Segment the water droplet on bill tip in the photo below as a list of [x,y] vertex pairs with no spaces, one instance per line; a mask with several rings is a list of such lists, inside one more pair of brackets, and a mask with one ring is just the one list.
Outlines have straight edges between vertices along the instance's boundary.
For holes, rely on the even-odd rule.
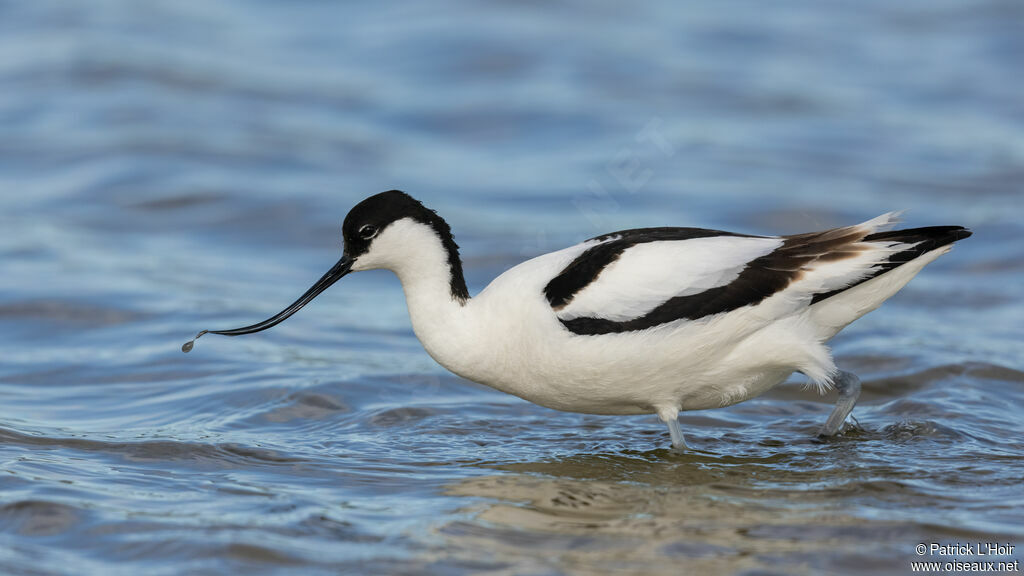
[[191,340],[183,344],[181,348],[182,352],[186,353],[190,352],[193,348],[195,340],[196,340],[205,334],[209,332],[208,330],[202,330]]

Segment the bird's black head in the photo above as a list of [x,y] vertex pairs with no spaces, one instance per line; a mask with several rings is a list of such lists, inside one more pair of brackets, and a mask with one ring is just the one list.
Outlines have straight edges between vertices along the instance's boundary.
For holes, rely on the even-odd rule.
[[[426,208],[418,201],[401,191],[391,190],[368,197],[352,208],[344,220],[342,230],[346,256],[355,259],[367,252],[374,239],[391,224],[404,218],[409,218],[419,222],[430,224],[432,219],[443,221],[432,211]],[[446,233],[450,237],[450,230]]]
[[[359,265],[359,258],[371,251],[375,240],[393,224],[407,219],[429,227],[439,239],[443,248],[447,254],[447,262],[451,275],[451,292],[453,297],[460,300],[465,300],[469,297],[462,270],[458,247],[453,238],[448,224],[438,215],[407,194],[397,190],[391,190],[368,197],[355,206],[345,218],[342,228],[342,233],[345,246],[345,254],[355,265],[355,269],[366,269]],[[414,255],[418,246],[406,245],[404,251]]]
[[[433,254],[426,261],[436,261],[437,248],[433,236],[437,237],[446,258],[452,299],[464,303],[469,297],[464,278],[457,246],[453,240],[449,226],[442,218],[410,196],[398,190],[391,190],[367,198],[353,208],[343,221],[342,232],[345,247],[343,257],[298,300],[281,312],[265,321],[238,329],[217,331],[201,331],[196,338],[208,332],[234,336],[262,331],[279,323],[297,311],[338,280],[353,271],[394,267],[396,262],[405,262]],[[186,352],[191,349],[194,339],[181,348]],[[404,225],[393,226],[398,221]]]

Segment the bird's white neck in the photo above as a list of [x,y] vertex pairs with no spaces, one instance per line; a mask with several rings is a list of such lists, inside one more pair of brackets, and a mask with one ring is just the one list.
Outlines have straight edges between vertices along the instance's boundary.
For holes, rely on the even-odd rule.
[[456,373],[464,373],[462,366],[469,359],[459,350],[473,338],[467,310],[468,297],[457,252],[450,251],[436,230],[429,225],[410,219],[402,219],[391,224],[375,239],[369,252],[357,258],[352,270],[361,270],[381,268],[392,270],[398,277],[403,287],[414,332],[429,354],[442,365]]

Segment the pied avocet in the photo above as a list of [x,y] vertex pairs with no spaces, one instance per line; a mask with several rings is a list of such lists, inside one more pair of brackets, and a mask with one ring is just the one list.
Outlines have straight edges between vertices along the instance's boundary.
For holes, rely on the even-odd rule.
[[414,332],[433,359],[455,374],[549,408],[595,414],[656,414],[668,426],[673,446],[686,446],[676,417],[680,411],[724,407],[758,396],[799,371],[821,390],[836,386],[840,397],[820,433],[831,436],[840,430],[860,394],[859,378],[837,368],[825,343],[844,327],[890,298],[926,265],[972,233],[959,225],[890,230],[897,217],[892,212],[858,225],[790,236],[766,237],[695,228],[644,228],[610,233],[524,262],[503,273],[474,298],[467,290],[458,249],[447,222],[407,194],[394,190],[368,197],[353,208],[343,222],[344,253],[340,260],[297,301],[268,320],[238,329],[200,332],[234,336],[266,330],[287,318],[349,272],[376,269],[393,270],[403,287]]

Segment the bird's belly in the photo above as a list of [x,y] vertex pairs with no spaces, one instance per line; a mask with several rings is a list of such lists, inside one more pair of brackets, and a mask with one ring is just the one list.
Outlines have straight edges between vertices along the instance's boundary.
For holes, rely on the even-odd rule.
[[513,381],[506,380],[481,383],[512,394],[539,405],[563,411],[612,415],[654,414],[660,406],[671,405],[682,411],[712,409],[733,405],[758,396],[787,379],[792,369],[774,369],[754,374],[744,373],[731,373],[727,370],[717,370],[710,373],[682,373],[675,377],[662,379],[638,378],[631,374],[624,374],[613,382],[602,381],[582,382],[570,379],[557,379]]
[[550,348],[544,354],[532,355],[519,354],[477,363],[471,366],[449,367],[455,373],[465,378],[545,407],[570,412],[616,415],[645,414],[654,412],[652,398],[663,395],[655,392],[659,388],[670,388],[669,383],[638,377],[635,369],[645,362],[643,358],[623,359],[617,362],[604,362],[606,370],[596,371],[591,362],[579,362]]
[[619,354],[595,350],[589,354],[573,348],[549,346],[529,354],[520,353],[504,358],[495,358],[491,365],[479,365],[455,372],[466,378],[546,407],[566,411],[599,414],[620,415],[653,413],[659,405],[678,402],[683,396],[695,400],[694,408],[722,406],[722,395],[708,389],[709,379],[700,366],[694,367],[684,353],[667,358],[650,350],[647,354],[623,351]]
[[[478,357],[474,364],[453,371],[466,378],[546,407],[566,411],[600,414],[647,414],[667,406],[680,410],[696,410],[724,407],[758,396],[784,380],[795,370],[800,369],[798,358],[789,353],[803,348],[782,343],[783,337],[774,330],[769,333],[753,333],[744,338],[708,342],[707,332],[664,334],[657,333],[586,336],[559,334],[547,338],[527,335],[516,338],[506,331],[504,338],[493,340],[487,348],[493,353]],[[761,351],[766,341],[781,342],[767,355],[749,353],[750,347]]]
[[[546,407],[567,411],[601,414],[639,414],[675,410],[693,410],[723,407],[755,397],[787,378],[796,369],[811,375],[829,373],[834,367],[826,350],[805,327],[809,324],[798,317],[767,322],[740,312],[722,315],[706,321],[663,325],[655,329],[599,335],[577,335],[564,328],[544,302],[510,311],[506,307],[479,314],[472,327],[461,332],[448,331],[441,337],[424,342],[432,356],[451,371],[463,377]],[[509,298],[496,299],[507,305]]]
[[[658,413],[659,407],[670,406],[682,412],[726,407],[757,397],[788,378],[792,371],[781,373],[767,373],[758,379],[739,381],[722,381],[715,385],[699,386],[687,381],[673,381],[660,386],[651,386],[650,382],[638,383],[623,379],[620,387],[565,386],[555,381],[548,381],[539,386],[521,386],[516,383],[478,381],[480,383],[517,396],[534,404],[561,411],[602,415],[634,415]],[[643,386],[643,392],[628,389],[632,385]]]

